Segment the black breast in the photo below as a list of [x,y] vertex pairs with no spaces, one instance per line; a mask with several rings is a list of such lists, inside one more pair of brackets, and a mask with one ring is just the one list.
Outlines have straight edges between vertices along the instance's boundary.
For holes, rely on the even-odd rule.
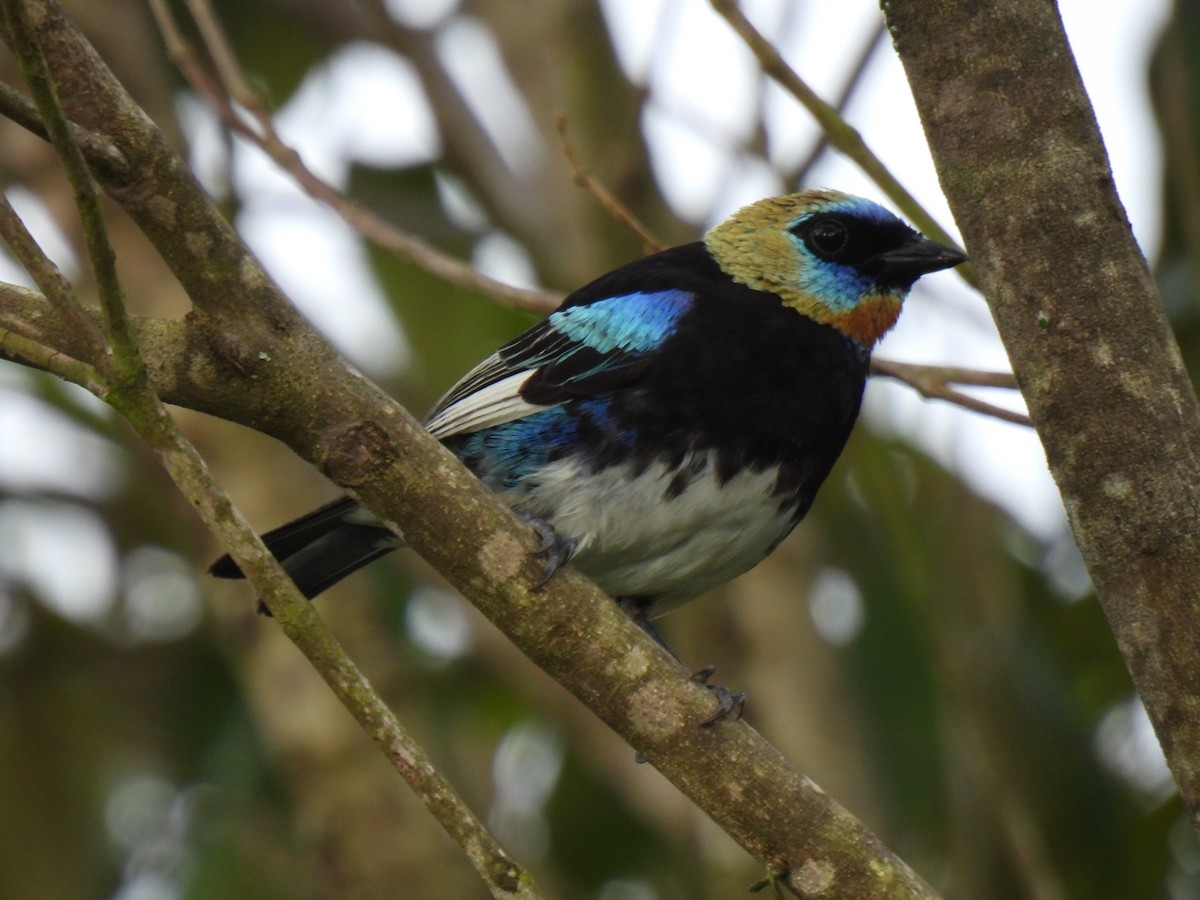
[[[777,492],[783,505],[797,504],[797,518],[803,515],[842,450],[858,414],[868,366],[868,352],[833,327],[820,324],[784,305],[777,296],[736,284],[717,267],[701,243],[677,249],[678,260],[666,253],[664,283],[694,292],[698,300],[635,383],[615,392],[609,410],[612,423],[627,439],[597,447],[599,465],[632,457],[645,464],[657,459],[679,467],[692,452],[714,451],[719,476],[724,482],[746,468],[758,471],[778,467]],[[681,469],[679,491],[685,487],[689,472]]]

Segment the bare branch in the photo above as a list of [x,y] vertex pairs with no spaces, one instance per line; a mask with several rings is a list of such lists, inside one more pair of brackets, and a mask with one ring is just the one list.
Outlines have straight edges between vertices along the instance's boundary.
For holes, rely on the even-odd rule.
[[[181,433],[153,389],[125,309],[123,291],[116,274],[114,256],[100,210],[98,194],[57,99],[35,32],[31,29],[21,0],[5,6],[6,21],[47,130],[66,166],[83,223],[89,255],[96,272],[105,329],[113,347],[113,384],[98,394],[123,413],[210,528],[220,536],[282,628],[452,837],[458,841],[495,898],[537,900],[531,877],[508,856],[414,742],[330,632],[209,471],[201,456]],[[37,272],[58,273],[35,245],[28,267]],[[43,353],[44,360],[73,375],[84,374]],[[30,350],[31,341],[14,334],[11,343],[20,351]],[[77,319],[95,329],[79,306],[73,307]]]
[[[10,85],[0,82],[0,114],[41,138],[49,140],[49,136],[34,103]],[[120,150],[114,143],[73,123],[69,123],[74,139],[85,152],[91,165],[112,170],[122,169],[128,164]]]
[[[844,118],[844,113],[861,84],[870,62],[883,44],[887,34],[885,21],[881,17],[878,23],[855,56],[855,62],[833,105],[834,109]],[[811,170],[830,145],[829,134],[822,130],[819,138],[801,163],[791,173],[784,175],[787,183],[800,185],[806,181]]]
[[[486,276],[467,264],[443,253],[422,239],[403,231],[350,199],[314,174],[296,151],[282,140],[261,97],[244,77],[211,11],[205,16],[204,32],[207,39],[216,43],[209,46],[210,53],[222,60],[223,91],[208,75],[177,27],[164,0],[150,0],[152,9],[173,60],[193,87],[212,104],[226,125],[255,144],[295,180],[306,193],[327,205],[358,233],[405,261],[422,269],[456,287],[486,295],[514,309],[545,314],[557,307],[562,298],[547,292],[519,288]],[[254,123],[250,125],[231,103],[231,97],[254,116]],[[208,8],[204,0],[191,0],[189,6],[204,10]]]
[[98,362],[107,357],[107,342],[95,322],[86,316],[76,302],[70,287],[56,265],[46,257],[5,196],[0,195],[0,235],[18,260],[52,305],[55,315],[67,324],[82,347],[87,357]]
[[0,357],[56,376],[82,387],[102,399],[106,396],[107,389],[93,367],[69,356],[58,350],[16,332],[0,328]]
[[924,397],[944,400],[982,414],[1023,426],[1032,427],[1032,423],[1028,416],[987,402],[953,389],[950,385],[956,384],[981,387],[1018,389],[1015,377],[1009,373],[990,372],[960,368],[913,364],[878,358],[873,358],[871,365],[872,374],[896,379],[914,388]]
[[12,36],[12,43],[26,81],[30,88],[41,120],[66,170],[83,227],[85,243],[98,288],[105,335],[96,334],[94,323],[86,317],[58,270],[36,245],[22,247],[24,264],[39,285],[55,284],[62,297],[62,313],[102,351],[94,358],[97,369],[112,379],[108,400],[120,404],[122,391],[136,393],[149,389],[144,367],[130,328],[123,291],[116,272],[115,253],[108,238],[96,186],[61,105],[42,50],[28,19],[28,11],[22,1],[5,6],[5,24]]
[[627,228],[642,242],[644,251],[648,254],[664,249],[663,245],[636,216],[632,211],[619,200],[587,170],[570,137],[565,115],[559,114],[555,122],[563,150],[572,167],[576,184],[588,191],[613,218]]

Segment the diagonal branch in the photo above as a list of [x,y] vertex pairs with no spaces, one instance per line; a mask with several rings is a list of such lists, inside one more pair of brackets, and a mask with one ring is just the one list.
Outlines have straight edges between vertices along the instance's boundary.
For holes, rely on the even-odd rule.
[[36,242],[14,209],[6,196],[0,195],[0,235],[18,261],[24,266],[53,308],[53,314],[66,324],[78,341],[82,356],[100,363],[107,359],[107,341],[95,322],[86,316],[74,300],[69,285],[59,269],[47,259],[44,265],[38,264],[45,258]]
[[136,393],[148,387],[139,351],[130,330],[123,291],[116,273],[115,256],[103,220],[97,189],[60,102],[42,50],[30,23],[24,2],[15,2],[4,5],[4,26],[50,141],[63,162],[81,220],[88,257],[91,261],[101,302],[103,335],[87,317],[58,269],[46,258],[5,201],[4,217],[10,229],[20,236],[19,246],[9,242],[39,286],[53,285],[60,312],[92,346],[97,368],[112,380],[112,388]]
[[93,367],[75,359],[61,351],[19,333],[0,328],[0,357],[22,365],[52,374],[64,380],[80,386],[99,397],[103,396],[106,388]]
[[[194,446],[182,434],[153,389],[129,319],[95,185],[62,111],[39,44],[21,0],[4,6],[6,29],[35,97],[41,117],[69,174],[100,293],[103,327],[113,349],[111,357],[101,354],[102,369],[112,372],[112,381],[95,392],[123,414],[211,529],[220,536],[290,640],[304,653],[320,675],[447,831],[459,843],[494,897],[504,900],[538,900],[529,875],[509,857],[415,743],[294,585],[210,472]],[[54,266],[31,240],[18,244],[25,265],[37,282],[66,287]],[[61,300],[73,313],[83,339],[95,339],[95,325],[65,289]],[[73,376],[88,373],[60,366],[59,371]],[[14,343],[23,351],[31,341],[17,337]]]
[[874,358],[871,364],[872,374],[893,378],[912,387],[925,398],[940,399],[973,411],[1015,424],[1031,427],[1032,423],[1028,416],[987,402],[954,389],[952,384],[994,388],[1018,389],[1015,377],[1009,373],[991,372],[961,368],[911,364],[890,360]]
[[[0,82],[0,114],[41,138],[49,140],[49,135],[41,119],[35,104],[10,85]],[[122,169],[127,163],[117,146],[110,141],[73,123],[69,123],[75,141],[84,152],[92,166],[114,170]]]
[[[550,293],[519,288],[488,277],[467,264],[444,253],[422,239],[400,229],[354,201],[312,172],[297,152],[283,141],[260,94],[246,80],[217,20],[204,0],[190,0],[189,6],[205,37],[207,50],[218,63],[220,84],[213,80],[179,30],[164,0],[149,0],[171,58],[195,90],[207,99],[227,126],[256,145],[295,180],[304,191],[333,210],[359,234],[402,259],[455,286],[489,296],[513,308],[534,313],[547,313],[555,308],[561,299]],[[238,105],[250,114],[251,122],[238,110]]]
[[[887,35],[886,24],[881,16],[876,27],[867,38],[858,52],[854,57],[855,63],[837,95],[833,107],[844,119],[844,113],[860,88],[871,61],[882,46]],[[802,184],[806,181],[811,170],[830,146],[830,137],[827,131],[823,130],[814,145],[804,159],[785,177],[788,183]]]
[[641,242],[645,253],[649,254],[664,250],[663,245],[633,213],[628,207],[624,204],[595,177],[588,170],[579,155],[570,136],[565,115],[559,114],[555,122],[563,150],[575,174],[575,182],[593,196],[603,209],[635,235]]

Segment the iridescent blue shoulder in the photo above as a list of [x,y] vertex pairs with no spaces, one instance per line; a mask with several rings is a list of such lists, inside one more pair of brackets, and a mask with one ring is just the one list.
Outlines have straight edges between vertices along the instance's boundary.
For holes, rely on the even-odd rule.
[[728,280],[713,263],[701,244],[697,243],[651,255],[614,270],[570,295],[559,309],[482,362],[447,393],[431,412],[426,424],[435,437],[444,438],[510,422],[544,408],[602,394],[635,382],[694,306],[708,279]]

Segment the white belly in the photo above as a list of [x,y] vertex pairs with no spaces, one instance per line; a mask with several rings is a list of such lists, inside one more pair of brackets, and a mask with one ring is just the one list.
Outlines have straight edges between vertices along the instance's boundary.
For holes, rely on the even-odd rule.
[[537,484],[507,499],[526,513],[546,518],[562,536],[577,542],[573,563],[613,597],[644,596],[658,598],[651,613],[656,616],[754,567],[792,529],[795,506],[780,509],[781,498],[774,494],[776,471],[742,472],[719,487],[714,467],[707,462],[678,496],[667,497],[672,476],[662,463],[654,463],[636,475],[633,464],[623,464],[592,473],[576,460],[561,460],[538,472]]

